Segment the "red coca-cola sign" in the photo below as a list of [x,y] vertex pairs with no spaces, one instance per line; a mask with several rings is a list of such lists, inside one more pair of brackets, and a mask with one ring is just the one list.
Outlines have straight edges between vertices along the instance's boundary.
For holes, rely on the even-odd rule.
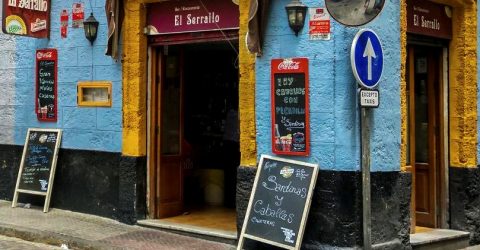
[[21,35],[38,38],[49,38],[50,16],[50,0],[32,0],[28,1],[22,0],[3,0],[3,18],[2,29],[5,34]]
[[294,61],[290,59],[286,59],[284,60],[278,64],[277,68],[279,71],[284,70],[298,70],[300,67],[300,62],[298,61]]
[[239,10],[238,1],[234,0],[211,0],[207,1],[193,0],[186,0],[184,1],[169,1],[151,4],[148,9],[148,18],[147,20],[148,34],[152,35],[161,34],[167,34],[189,32],[195,32],[217,30],[239,29]]
[[307,58],[280,58],[271,60],[271,113],[272,121],[271,125],[272,145],[272,152],[281,155],[290,155],[305,156],[309,155],[310,147],[309,105],[309,62]]
[[35,57],[36,59],[36,66],[35,70],[36,86],[35,110],[38,120],[44,122],[53,122],[57,121],[57,78],[58,58],[57,49],[41,49],[36,51]]

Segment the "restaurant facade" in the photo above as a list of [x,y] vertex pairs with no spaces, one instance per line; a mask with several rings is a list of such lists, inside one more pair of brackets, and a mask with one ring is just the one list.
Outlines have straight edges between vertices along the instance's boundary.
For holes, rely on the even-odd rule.
[[[242,226],[259,159],[264,154],[318,164],[319,171],[303,239],[304,249],[355,248],[363,245],[362,216],[362,138],[357,78],[352,70],[351,55],[352,42],[359,30],[368,29],[376,33],[383,49],[383,70],[374,89],[378,89],[379,107],[368,109],[370,151],[372,243],[387,249],[411,248],[411,236],[423,228],[456,230],[470,233],[469,244],[480,244],[480,196],[478,126],[478,6],[473,0],[399,1],[350,1],[363,6],[361,17],[367,19],[360,24],[350,24],[338,1],[302,1],[308,8],[303,28],[297,31],[291,30],[285,9],[290,0],[254,0],[248,1],[196,0],[174,1],[133,0],[84,3],[85,13],[92,12],[99,22],[98,35],[92,44],[85,38],[84,29],[73,25],[73,3],[52,0],[48,38],[34,38],[1,33],[0,85],[4,92],[0,102],[0,198],[11,201],[27,129],[33,127],[62,129],[63,133],[51,203],[52,207],[112,218],[125,223],[159,227],[173,224],[178,231],[195,225],[203,234],[235,241]],[[43,49],[54,49],[58,55],[55,108],[47,109],[56,119],[45,119],[36,87],[36,56]],[[20,202],[40,203],[33,196],[20,196]],[[291,73],[292,78],[279,81],[275,74]],[[94,92],[98,86],[107,90],[107,94]],[[246,247],[259,248],[254,242],[247,242]],[[290,87],[289,79],[303,84]],[[204,221],[222,221],[215,225]],[[65,9],[69,15],[65,25]]]

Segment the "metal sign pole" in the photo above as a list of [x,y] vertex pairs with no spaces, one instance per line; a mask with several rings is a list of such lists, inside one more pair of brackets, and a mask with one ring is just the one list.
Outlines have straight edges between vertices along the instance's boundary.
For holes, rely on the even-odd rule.
[[362,186],[362,195],[363,199],[362,203],[363,217],[363,245],[365,250],[371,250],[371,202],[370,179],[370,143],[369,136],[370,132],[368,115],[369,111],[367,108],[362,107],[360,108],[361,124],[361,150]]
[[352,42],[350,54],[353,74],[358,83],[361,87],[358,92],[360,114],[361,150],[362,191],[363,229],[363,241],[364,249],[369,250],[372,248],[371,239],[371,199],[370,166],[370,111],[368,108],[377,108],[379,104],[379,92],[375,89],[379,82],[382,75],[384,62],[383,57],[384,57],[382,45],[378,36],[373,30],[367,29],[361,29],[355,36]]

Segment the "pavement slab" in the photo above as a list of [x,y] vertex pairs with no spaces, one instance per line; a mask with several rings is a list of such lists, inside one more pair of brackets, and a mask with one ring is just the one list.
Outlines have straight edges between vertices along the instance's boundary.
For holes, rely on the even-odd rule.
[[4,201],[0,201],[0,235],[21,238],[30,241],[34,241],[59,246],[66,243],[72,249],[205,249],[214,250],[235,249],[235,247],[227,244],[209,241],[202,239],[136,226],[127,225],[110,219],[58,209],[52,209],[47,213],[43,213],[42,208],[22,208],[24,207],[11,208],[11,202]]
[[62,248],[39,243],[31,242],[27,241],[17,238],[8,237],[0,235],[0,249],[5,250],[27,250],[25,249],[32,250],[59,250]]

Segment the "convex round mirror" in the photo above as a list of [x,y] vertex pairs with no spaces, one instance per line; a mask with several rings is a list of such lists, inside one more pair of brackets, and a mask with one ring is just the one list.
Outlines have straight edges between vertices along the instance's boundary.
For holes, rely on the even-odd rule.
[[385,4],[385,0],[325,0],[326,6],[328,11],[333,18],[340,23],[347,26],[358,26],[363,25],[373,20],[382,10]]

